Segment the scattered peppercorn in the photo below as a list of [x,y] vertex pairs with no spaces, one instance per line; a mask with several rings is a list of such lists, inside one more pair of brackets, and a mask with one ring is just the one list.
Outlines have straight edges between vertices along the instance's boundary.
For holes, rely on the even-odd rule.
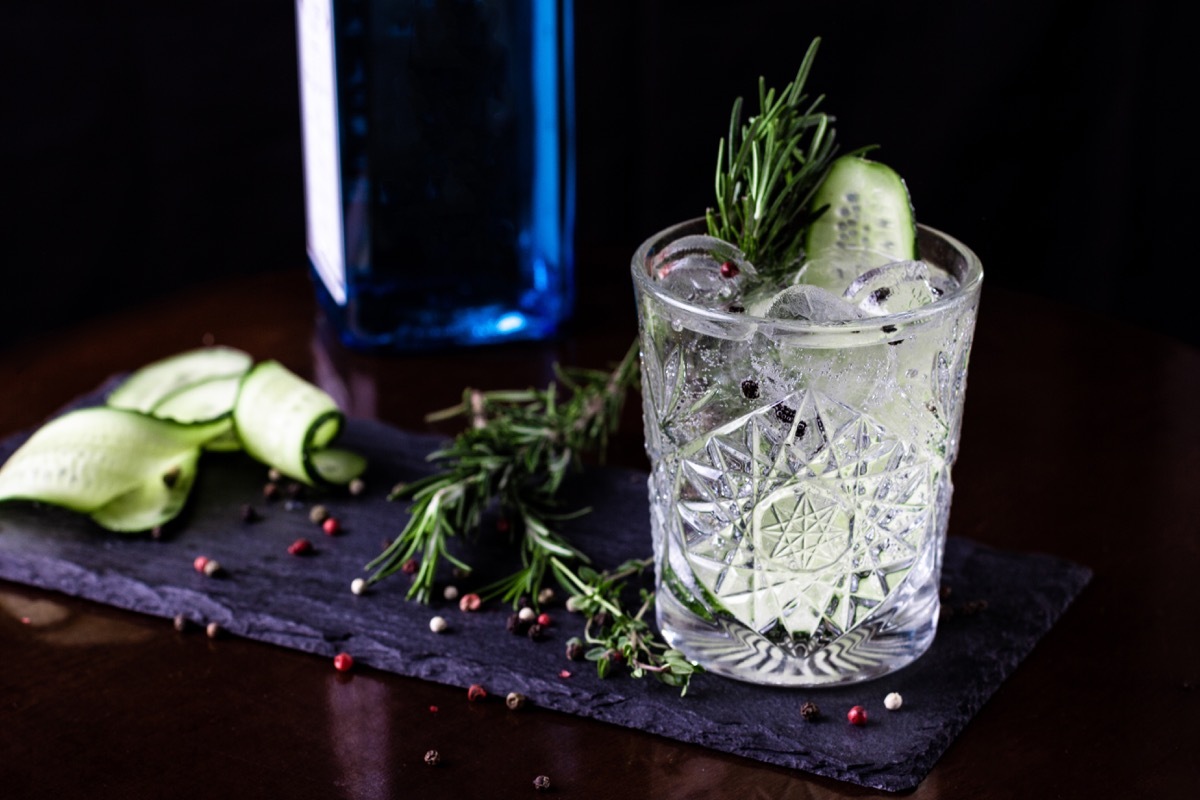
[[282,477],[282,473],[276,468],[273,467],[268,469],[267,474],[267,480],[273,483],[280,481]]
[[299,556],[310,554],[314,550],[311,541],[305,538],[299,538],[288,546],[288,550],[289,554]]
[[196,557],[193,562],[194,569],[198,572],[203,573],[209,560],[206,556],[201,555]]
[[435,616],[430,619],[429,625],[432,632],[437,633],[441,633],[447,630],[448,624],[444,618],[440,616]]
[[179,632],[186,632],[191,626],[191,622],[184,614],[180,613],[175,616],[173,622],[175,630]]
[[507,707],[511,710],[521,710],[525,705],[527,701],[526,696],[518,692],[510,692],[506,697],[505,702]]
[[337,519],[331,516],[324,520],[322,524],[322,529],[327,536],[334,536],[341,532],[341,526]]
[[444,588],[443,593],[444,599],[451,601],[456,600],[459,595],[459,591],[456,586],[449,585]]
[[357,477],[350,480],[347,486],[349,494],[353,496],[360,496],[365,490],[365,483],[362,478]]
[[347,672],[354,666],[354,658],[348,653],[342,652],[334,656],[333,663],[335,669],[340,672]]
[[524,635],[528,629],[528,623],[520,619],[519,613],[511,613],[506,620],[506,630],[516,635]]
[[584,654],[584,645],[582,641],[579,637],[571,637],[566,644],[566,659],[573,661],[577,661],[583,658]]
[[760,390],[759,385],[754,379],[747,379],[741,382],[741,389],[744,396],[748,399],[756,399],[759,395]]
[[241,506],[240,513],[240,518],[243,522],[250,523],[259,521],[262,517],[255,508],[251,504],[247,503]]
[[552,621],[551,616],[547,613],[544,612],[536,616],[536,623],[544,628],[550,626]]
[[309,518],[314,524],[321,525],[329,518],[329,510],[323,505],[318,504],[313,506],[312,506],[309,512]]
[[545,775],[539,775],[534,779],[533,784],[536,791],[544,791],[549,790],[551,785],[549,777]]
[[409,558],[401,565],[401,571],[409,575],[415,574],[419,568],[419,561],[414,558]]
[[885,708],[891,711],[895,711],[900,709],[903,703],[902,696],[896,692],[891,692],[885,696],[884,701]]
[[157,541],[163,537],[164,531],[162,525],[156,525],[151,529],[149,534],[151,539]]
[[270,482],[264,485],[262,492],[264,499],[269,502],[277,500],[280,494],[279,486],[274,482]]
[[860,705],[855,705],[847,712],[847,718],[850,724],[857,726],[863,726],[867,724],[868,716],[866,709]]
[[462,596],[459,602],[460,611],[471,612],[478,610],[482,603],[481,599],[478,594],[470,593]]
[[221,625],[213,620],[206,627],[206,635],[211,639],[217,639],[223,635],[224,631]]
[[553,588],[547,587],[539,591],[537,598],[539,605],[544,605],[553,602],[555,595]]
[[740,273],[740,269],[731,261],[725,261],[720,266],[720,275],[722,278],[731,279],[735,277]]
[[565,669],[564,669],[559,672],[559,677],[563,679],[567,679],[571,677],[572,673]]
[[222,565],[217,561],[209,558],[203,566],[203,573],[208,577],[216,577],[224,573]]
[[526,634],[530,640],[536,641],[541,639],[543,637],[544,631],[542,626],[535,622],[529,625]]
[[805,701],[800,708],[800,713],[803,719],[808,722],[814,721],[820,718],[821,714],[820,710],[816,703],[809,701]]
[[290,499],[302,499],[307,493],[305,486],[299,482],[291,481],[286,485],[285,493]]
[[488,694],[484,687],[478,684],[471,684],[468,689],[468,702],[477,702],[486,698]]
[[351,592],[356,595],[361,595],[365,592],[367,585],[365,580],[361,578],[356,578],[350,583]]
[[518,616],[522,622],[533,622],[537,616],[536,612],[530,606],[525,606],[519,609]]
[[424,756],[424,763],[430,766],[437,766],[440,762],[440,753],[436,750],[428,750]]

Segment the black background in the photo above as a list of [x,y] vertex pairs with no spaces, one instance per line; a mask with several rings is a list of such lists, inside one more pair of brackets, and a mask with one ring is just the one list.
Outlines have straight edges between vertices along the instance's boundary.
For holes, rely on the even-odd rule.
[[[853,2],[577,0],[578,246],[628,254],[650,233],[698,213],[710,202],[717,141],[725,132],[734,97],[754,98],[760,74],[777,87],[791,79],[812,36],[823,37],[809,91],[825,94],[844,148],[878,143],[876,155],[906,177],[920,220],[961,238],[982,256],[989,282],[1052,297],[1200,344],[1192,308],[1197,297],[1196,174],[1190,128],[1195,51],[1178,5],[1166,2]],[[263,270],[306,269],[293,3],[288,0],[212,0],[197,2],[52,0],[8,5],[0,13],[0,83],[4,283],[0,346],[218,277]],[[628,282],[623,260],[610,272],[613,282]]]

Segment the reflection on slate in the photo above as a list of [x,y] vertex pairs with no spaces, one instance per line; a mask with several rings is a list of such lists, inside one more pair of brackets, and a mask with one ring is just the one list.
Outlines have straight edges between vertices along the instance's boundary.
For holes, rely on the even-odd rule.
[[[686,697],[654,680],[598,679],[592,664],[566,662],[564,641],[582,632],[582,619],[557,607],[545,640],[536,642],[506,633],[507,609],[493,605],[471,615],[439,599],[431,609],[403,599],[409,580],[402,572],[355,597],[348,586],[405,522],[405,505],[385,500],[389,487],[428,472],[425,456],[438,441],[365,421],[351,421],[342,442],[370,458],[367,493],[356,498],[333,493],[320,499],[343,523],[344,534],[326,538],[308,519],[308,507],[261,502],[265,468],[239,453],[206,456],[188,509],[162,540],[109,534],[67,511],[16,504],[0,507],[0,578],[169,619],[181,613],[199,622],[217,621],[232,634],[325,656],[347,650],[361,665],[456,686],[480,683],[497,695],[519,690],[540,706],[621,725],[724,752],[881,789],[899,791],[916,786],[968,721],[1091,579],[1088,569],[1046,556],[1000,552],[951,537],[945,559],[944,584],[952,588],[951,609],[931,650],[911,667],[871,683],[841,689],[807,690],[763,688],[701,674]],[[645,474],[603,468],[587,472],[574,483],[569,508],[589,506],[594,511],[568,524],[569,536],[603,567],[650,554]],[[502,573],[507,552],[494,532],[460,551],[470,564],[493,566],[472,577],[477,586]],[[207,578],[192,568],[197,555],[215,558],[229,571],[225,578]],[[857,703],[868,707],[871,723],[859,729],[844,722],[846,710]],[[302,535],[311,538],[316,551],[306,558],[289,555],[287,546]],[[822,707],[824,720],[803,722],[798,707],[810,698]],[[882,697],[893,690],[903,694],[901,711],[884,711]],[[450,620],[447,633],[432,633],[427,622],[437,612]],[[244,524],[239,509],[250,501],[264,519]],[[8,459],[21,437],[0,444],[0,459]],[[979,599],[987,606],[965,615],[960,608]]]

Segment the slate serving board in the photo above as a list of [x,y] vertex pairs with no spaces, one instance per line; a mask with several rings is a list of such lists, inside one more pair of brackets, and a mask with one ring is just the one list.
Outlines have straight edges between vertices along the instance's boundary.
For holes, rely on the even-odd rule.
[[[266,469],[240,453],[205,456],[188,510],[159,540],[106,533],[82,517],[58,509],[20,504],[0,505],[0,578],[167,619],[181,613],[200,623],[216,621],[232,634],[327,657],[349,651],[358,664],[454,686],[483,685],[494,693],[523,692],[534,704],[765,762],[884,790],[901,791],[915,787],[984,703],[1055,622],[1092,577],[1088,568],[1046,556],[1003,552],[952,536],[947,546],[942,584],[953,589],[936,641],[925,657],[891,676],[843,689],[803,690],[758,687],[707,675],[697,677],[686,697],[654,680],[599,679],[592,664],[565,660],[565,640],[582,632],[582,619],[558,608],[542,642],[511,635],[504,628],[511,610],[494,603],[468,615],[442,599],[428,607],[403,599],[409,578],[400,573],[356,597],[348,585],[404,524],[406,505],[385,500],[391,485],[429,472],[426,456],[440,441],[369,421],[351,420],[341,442],[369,457],[368,490],[358,498],[340,494],[267,504],[261,499]],[[645,473],[608,468],[589,470],[573,482],[566,508],[588,506],[594,510],[564,527],[573,541],[605,567],[648,555],[650,535]],[[478,569],[462,591],[501,575],[511,564],[501,535],[491,531],[475,542],[462,542],[458,552]],[[342,535],[326,537],[307,519],[310,504],[323,502],[343,523]],[[219,560],[228,575],[212,579],[196,572],[191,564],[198,554]],[[870,724],[860,728],[845,723],[845,711],[858,703],[869,708]],[[306,558],[289,555],[287,546],[302,535],[312,540],[316,552]],[[819,722],[805,722],[797,711],[804,700],[816,701],[825,714]],[[882,708],[885,693],[901,692],[905,706],[895,713]],[[247,525],[239,515],[244,503],[254,504],[263,519]],[[27,434],[0,442],[0,460],[6,460]],[[435,635],[427,624],[434,613],[449,620],[449,631]]]

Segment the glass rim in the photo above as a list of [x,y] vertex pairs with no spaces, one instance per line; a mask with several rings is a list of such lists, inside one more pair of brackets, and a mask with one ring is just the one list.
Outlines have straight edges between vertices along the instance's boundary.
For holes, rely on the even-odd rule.
[[656,245],[688,233],[696,233],[695,227],[706,225],[705,217],[697,217],[670,226],[652,235],[639,246],[632,258],[630,266],[638,296],[647,295],[690,316],[719,324],[769,326],[776,331],[803,334],[827,333],[850,334],[862,331],[876,331],[884,326],[917,324],[953,313],[963,305],[972,302],[980,290],[983,278],[982,264],[975,252],[957,239],[938,229],[917,223],[919,241],[941,242],[961,259],[963,264],[959,287],[956,291],[934,302],[911,310],[861,319],[832,322],[816,322],[804,320],[771,318],[695,305],[668,293],[650,278],[646,262]]

